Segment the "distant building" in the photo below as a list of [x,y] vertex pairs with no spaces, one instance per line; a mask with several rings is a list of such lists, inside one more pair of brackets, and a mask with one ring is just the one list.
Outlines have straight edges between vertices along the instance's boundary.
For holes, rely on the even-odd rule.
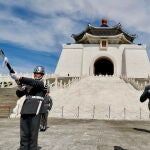
[[78,34],[73,34],[72,36],[76,42],[73,44],[64,44],[63,49],[58,62],[55,72],[57,74],[60,76],[73,76],[96,75],[107,75],[124,76],[136,78],[147,78],[150,73],[150,65],[148,56],[146,50],[146,46],[142,45],[134,44],[133,42],[137,35],[132,35],[124,31],[120,23],[110,28],[107,24],[107,19],[104,18],[100,27],[96,27],[89,24],[84,31]]

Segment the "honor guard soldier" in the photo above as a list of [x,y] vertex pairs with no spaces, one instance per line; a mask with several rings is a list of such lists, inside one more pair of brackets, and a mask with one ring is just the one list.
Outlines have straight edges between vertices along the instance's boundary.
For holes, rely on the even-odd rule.
[[43,103],[46,92],[44,86],[43,77],[45,73],[44,67],[40,66],[36,66],[34,70],[34,78],[20,77],[15,73],[10,73],[11,77],[19,83],[18,88],[16,92],[16,95],[19,97],[26,96],[26,98],[24,102],[21,110],[20,125],[20,150],[38,150],[38,133],[40,124],[41,112],[41,108],[43,107]]
[[47,123],[49,111],[51,110],[53,103],[51,98],[48,94],[50,93],[48,92],[45,97],[44,100],[44,105],[41,117],[40,126],[40,131],[46,131],[47,127]]
[[147,85],[144,90],[144,91],[140,97],[140,102],[145,102],[148,98],[149,100],[148,105],[149,111],[150,109],[150,85]]
[[50,92],[50,87],[49,87],[46,79],[45,86],[45,92],[46,92],[43,103],[44,103],[41,111],[41,115],[40,126],[40,131],[46,131],[47,127],[48,115],[50,110],[51,110],[53,103],[51,97],[49,96]]

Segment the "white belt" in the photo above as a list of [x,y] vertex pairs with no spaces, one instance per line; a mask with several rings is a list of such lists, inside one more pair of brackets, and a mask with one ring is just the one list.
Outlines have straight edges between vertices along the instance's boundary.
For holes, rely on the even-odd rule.
[[34,98],[32,99],[37,99],[44,100],[44,98],[40,96],[27,96],[27,99]]

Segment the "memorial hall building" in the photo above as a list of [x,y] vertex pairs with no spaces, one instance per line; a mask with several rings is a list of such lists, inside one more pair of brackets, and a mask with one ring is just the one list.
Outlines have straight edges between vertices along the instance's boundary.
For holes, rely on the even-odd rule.
[[55,74],[65,77],[69,76],[73,76],[77,77],[86,76],[106,75],[123,76],[131,78],[148,78],[150,74],[150,65],[149,60],[146,49],[146,46],[141,44],[134,44],[134,40],[136,36],[125,31],[120,23],[112,27],[107,24],[107,19],[103,18],[100,26],[98,27],[88,24],[84,31],[82,31],[78,34],[73,34],[71,38],[74,38],[75,43],[69,44],[64,44],[58,63],[56,67]]

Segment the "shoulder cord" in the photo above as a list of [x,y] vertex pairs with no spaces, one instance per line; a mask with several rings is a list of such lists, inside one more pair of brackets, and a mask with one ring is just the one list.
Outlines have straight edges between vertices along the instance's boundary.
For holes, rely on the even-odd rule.
[[50,91],[50,88],[49,88],[47,80],[42,81],[44,82],[44,89],[46,92],[47,93],[51,92]]

